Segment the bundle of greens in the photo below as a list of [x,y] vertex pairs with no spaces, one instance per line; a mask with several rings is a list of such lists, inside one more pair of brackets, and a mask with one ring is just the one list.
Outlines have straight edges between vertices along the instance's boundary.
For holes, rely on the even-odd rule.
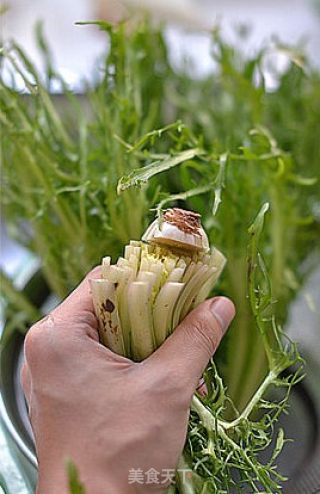
[[[237,317],[205,375],[209,393],[207,398],[194,400],[187,443],[181,463],[191,466],[194,472],[191,487],[177,479],[179,492],[229,492],[232,488],[245,492],[280,492],[281,479],[273,464],[285,441],[281,431],[267,465],[258,461],[259,452],[270,444],[279,413],[286,407],[291,386],[299,377],[293,372],[283,377],[282,371],[300,360],[293,344],[284,344],[280,326],[285,323],[290,304],[307,273],[300,267],[315,249],[319,230],[319,189],[316,181],[319,161],[320,77],[297,50],[278,44],[273,50],[286,51],[288,68],[277,76],[277,87],[271,92],[266,91],[263,69],[265,58],[271,50],[267,47],[251,58],[246,58],[241,51],[225,42],[216,29],[212,36],[212,53],[215,63],[210,75],[194,78],[188,67],[173,68],[164,31],[143,20],[127,28],[126,23],[115,27],[102,22],[97,23],[110,40],[106,57],[98,63],[99,78],[95,84],[88,84],[84,95],[76,96],[56,71],[41,29],[37,30],[39,45],[45,58],[46,76],[42,77],[22,49],[13,42],[3,46],[2,61],[7,73],[0,81],[0,113],[3,165],[3,192],[1,200],[10,232],[41,258],[44,276],[54,293],[63,298],[93,265],[107,253],[115,261],[127,243],[129,259],[140,245],[130,245],[130,240],[139,241],[147,225],[150,209],[156,209],[160,218],[165,207],[175,205],[199,212],[210,243],[223,252],[228,262],[216,290],[231,296],[237,307]],[[3,277],[8,314],[20,314],[16,325],[27,327],[39,312]],[[271,388],[284,390],[278,401],[266,401]],[[116,276],[119,271],[105,265],[108,275]],[[61,95],[51,95],[51,88],[61,87]],[[127,260],[125,255],[121,269],[127,274]],[[162,335],[174,328],[168,323]],[[20,94],[21,82],[28,94]]]

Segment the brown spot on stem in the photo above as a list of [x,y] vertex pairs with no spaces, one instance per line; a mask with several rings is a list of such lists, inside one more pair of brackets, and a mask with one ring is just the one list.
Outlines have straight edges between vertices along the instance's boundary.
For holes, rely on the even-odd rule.
[[115,335],[117,335],[118,331],[118,326],[110,326],[110,328],[111,332]]
[[109,299],[106,299],[106,300],[102,305],[103,310],[107,312],[112,313],[114,311],[115,307],[114,303]]

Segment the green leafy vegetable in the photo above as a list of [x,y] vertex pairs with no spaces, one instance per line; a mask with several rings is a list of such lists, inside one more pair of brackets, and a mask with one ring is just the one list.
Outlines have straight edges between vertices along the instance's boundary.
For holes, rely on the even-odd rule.
[[[228,263],[217,289],[231,297],[237,306],[237,316],[206,375],[210,393],[207,402],[194,400],[188,442],[182,464],[192,465],[195,474],[191,483],[200,492],[227,492],[234,483],[245,492],[277,492],[282,481],[273,465],[285,440],[279,431],[270,465],[261,465],[257,453],[269,444],[278,415],[286,407],[288,393],[300,375],[290,368],[289,377],[283,377],[282,370],[300,362],[295,346],[286,340],[280,326],[284,328],[290,304],[305,278],[304,262],[318,247],[320,216],[319,173],[320,151],[320,75],[296,49],[280,44],[262,50],[247,58],[238,48],[227,43],[216,28],[212,34],[212,54],[215,68],[207,76],[193,78],[188,67],[172,68],[164,29],[153,26],[146,20],[127,30],[125,23],[115,27],[102,22],[97,23],[109,39],[109,48],[103,60],[97,62],[97,81],[87,85],[83,95],[75,95],[55,69],[46,41],[39,26],[37,35],[47,71],[42,77],[21,48],[12,42],[5,44],[1,55],[7,71],[0,81],[0,116],[3,165],[1,203],[12,233],[41,258],[44,275],[55,293],[63,297],[76,285],[86,272],[106,254],[116,259],[129,239],[140,239],[154,208],[159,214],[166,205],[184,206],[200,213],[210,241],[226,255]],[[269,92],[264,81],[264,63],[269,52],[286,52],[288,67],[277,75],[275,88]],[[5,291],[9,304],[9,325],[15,325],[13,307],[19,307],[24,315],[18,326],[24,326],[36,315],[26,300],[15,296],[11,285],[5,282]],[[248,228],[260,207],[269,203],[267,219],[263,208],[248,233]],[[61,96],[50,94],[54,84],[61,88]],[[179,492],[190,492],[191,486],[182,486],[178,477]],[[273,391],[283,393],[279,399],[270,400]]]
[[[285,346],[281,338],[281,331],[272,314],[267,316],[266,311],[272,302],[270,283],[258,246],[263,226],[264,216],[270,206],[266,203],[261,209],[255,221],[249,229],[250,239],[248,257],[248,287],[250,303],[257,324],[264,342],[264,348],[268,358],[268,373],[245,407],[232,421],[225,420],[226,403],[230,398],[213,362],[206,372],[206,379],[210,395],[203,402],[197,397],[193,397],[191,420],[189,426],[188,446],[185,454],[202,480],[202,489],[194,492],[213,493],[228,492],[231,485],[240,492],[250,487],[252,492],[261,492],[261,488],[270,493],[280,492],[284,477],[276,471],[274,463],[284,444],[284,430],[279,429],[273,453],[267,464],[260,463],[257,454],[271,444],[273,429],[281,412],[288,406],[288,399],[292,386],[302,379],[302,361],[294,344],[289,341]],[[272,387],[283,390],[281,399],[269,401],[265,397]],[[296,365],[296,369],[287,377],[282,377],[282,372]],[[263,282],[258,281],[261,275]]]

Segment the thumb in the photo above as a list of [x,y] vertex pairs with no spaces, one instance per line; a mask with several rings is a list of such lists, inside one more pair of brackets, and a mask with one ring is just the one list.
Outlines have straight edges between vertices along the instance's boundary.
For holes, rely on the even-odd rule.
[[184,385],[190,385],[194,391],[199,379],[213,354],[214,354],[223,336],[235,315],[235,308],[233,303],[227,297],[218,297],[208,300],[201,304],[188,315],[179,325],[173,333],[154,354],[149,357],[155,365],[159,364],[162,368],[169,372],[172,377],[174,376]]

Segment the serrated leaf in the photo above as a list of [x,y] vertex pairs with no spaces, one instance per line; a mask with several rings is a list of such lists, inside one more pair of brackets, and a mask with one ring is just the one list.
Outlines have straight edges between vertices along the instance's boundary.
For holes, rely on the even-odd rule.
[[128,175],[124,176],[120,179],[118,183],[117,190],[118,194],[132,187],[140,187],[145,184],[154,176],[158,174],[168,170],[184,162],[192,159],[203,154],[202,150],[198,148],[193,148],[182,152],[174,156],[169,156],[165,159],[155,161],[144,167],[134,170]]

